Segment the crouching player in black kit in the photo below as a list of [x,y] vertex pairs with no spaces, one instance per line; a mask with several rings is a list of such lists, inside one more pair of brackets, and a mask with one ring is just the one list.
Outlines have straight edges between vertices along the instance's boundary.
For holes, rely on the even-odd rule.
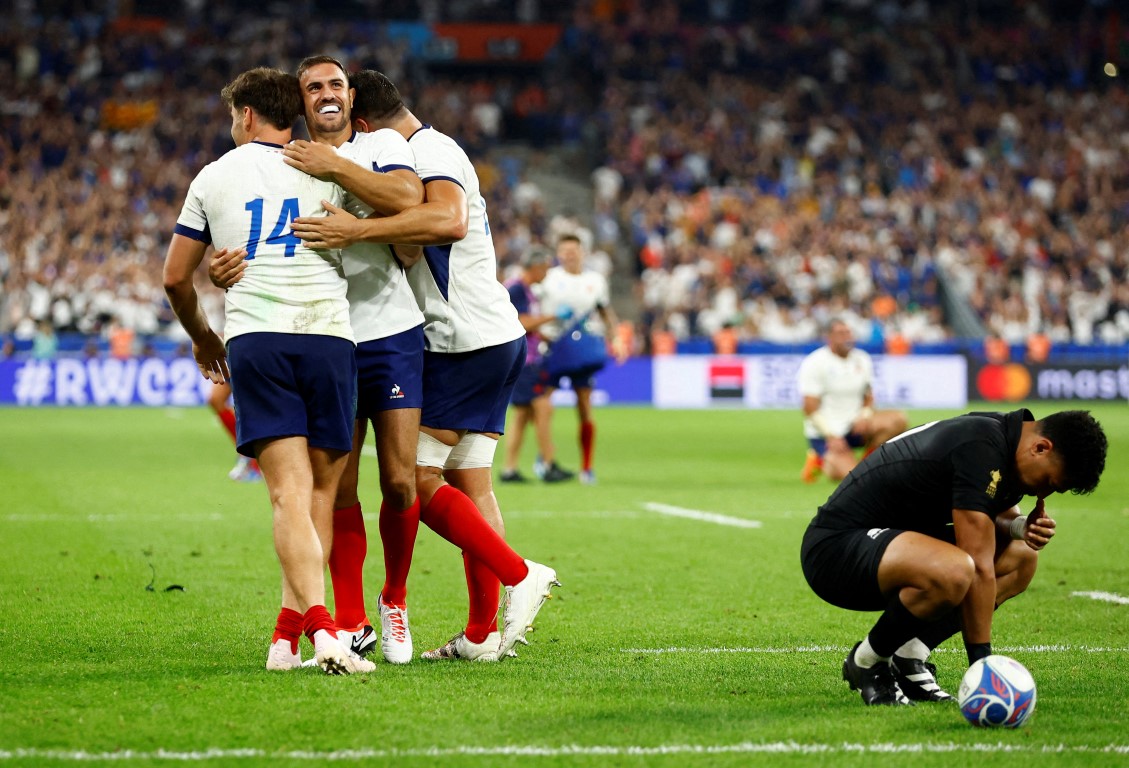
[[[1039,552],[1055,533],[1055,522],[1044,509],[1044,498],[1055,492],[1091,493],[1105,466],[1107,439],[1099,423],[1087,411],[1064,411],[1036,421],[1027,409],[1006,414],[975,413],[922,425],[888,441],[850,472],[810,523],[802,542],[801,559],[806,579],[819,598],[848,610],[884,611],[865,639],[856,645],[843,664],[843,677],[868,705],[952,700],[938,685],[928,654],[944,640],[962,630],[970,663],[990,654],[992,613],[1002,602],[1023,592],[1034,577]],[[1018,505],[1026,494],[1037,498],[1032,511],[1024,516]]]

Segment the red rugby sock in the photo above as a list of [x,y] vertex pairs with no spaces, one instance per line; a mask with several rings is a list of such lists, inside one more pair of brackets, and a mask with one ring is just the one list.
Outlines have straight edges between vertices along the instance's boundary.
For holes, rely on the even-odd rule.
[[366,621],[366,616],[363,581],[363,567],[367,551],[367,540],[361,504],[359,503],[333,511],[333,541],[329,559],[329,567],[333,590],[336,626],[343,629],[352,630]]
[[302,617],[303,632],[313,643],[314,639],[314,634],[320,630],[324,630],[332,636],[336,638],[336,630],[333,621],[324,605],[315,605],[310,607]]
[[380,535],[383,545],[385,569],[385,579],[381,594],[385,604],[403,607],[406,603],[407,588],[406,583],[411,565],[420,517],[420,503],[418,495],[412,505],[403,510],[397,510],[386,502],[382,503],[380,511],[379,524]]
[[497,615],[499,607],[499,595],[501,584],[496,575],[480,561],[474,559],[464,552],[463,557],[468,589],[469,604],[468,619],[465,632],[467,639],[475,643],[483,643],[489,634],[497,630]]
[[591,421],[581,422],[580,429],[581,465],[581,469],[585,471],[590,471],[592,467],[592,462],[594,449],[595,431],[595,423]]
[[292,653],[297,654],[299,641],[303,633],[303,615],[294,610],[287,608],[282,608],[277,617],[275,630],[271,640],[272,645],[279,640],[286,640],[290,642]]
[[512,586],[524,579],[529,570],[523,560],[486,521],[468,496],[451,485],[443,485],[433,495],[429,503],[421,509],[421,521],[443,538],[455,545],[473,558],[482,562],[505,585]]

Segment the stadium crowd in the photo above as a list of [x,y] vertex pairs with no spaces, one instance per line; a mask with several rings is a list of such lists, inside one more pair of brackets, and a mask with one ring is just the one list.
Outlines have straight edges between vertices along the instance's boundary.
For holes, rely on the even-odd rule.
[[937,341],[945,336],[940,298],[942,282],[971,307],[985,330],[1015,344],[1038,332],[1057,342],[1121,344],[1129,337],[1129,233],[1129,141],[1126,90],[1108,76],[1104,31],[1085,15],[1068,23],[1054,22],[1027,3],[1027,14],[1001,27],[977,27],[919,4],[887,4],[872,16],[767,27],[688,28],[673,14],[635,13],[603,47],[614,52],[605,67],[599,114],[610,153],[600,173],[608,190],[620,189],[620,213],[638,262],[645,325],[681,336],[715,336],[728,325],[741,337],[793,343],[817,337],[819,322],[833,316],[851,317],[863,340]]
[[[112,319],[141,338],[175,329],[160,283],[159,265],[185,189],[198,169],[231,146],[219,119],[218,89],[234,71],[265,62],[288,68],[309,52],[327,51],[355,66],[378,68],[399,82],[412,109],[458,139],[478,163],[501,265],[510,271],[528,244],[548,241],[566,225],[549,222],[540,190],[526,178],[523,159],[505,148],[510,139],[573,152],[593,165],[594,209],[581,215],[595,250],[634,257],[639,339],[713,337],[720,345],[751,339],[789,343],[814,341],[829,316],[849,318],[859,339],[901,348],[953,335],[944,295],[970,306],[983,331],[1015,344],[1036,333],[1056,342],[1120,344],[1129,339],[1129,208],[1125,88],[1102,71],[1109,43],[1097,13],[1083,6],[1071,19],[1051,18],[1036,3],[1005,23],[973,23],[921,2],[789,3],[789,18],[769,23],[728,2],[680,10],[675,2],[577,4],[544,68],[439,76],[417,61],[377,23],[303,22],[253,15],[224,4],[159,25],[80,14],[38,20],[17,14],[0,25],[0,75],[10,85],[0,97],[0,333],[30,339],[38,328],[108,334]],[[208,291],[213,312],[223,297]]]
[[[0,75],[11,85],[0,98],[0,243],[0,333],[27,340],[50,329],[108,336],[119,326],[132,330],[139,351],[145,337],[178,333],[162,289],[160,267],[187,185],[200,168],[233,146],[223,122],[219,90],[235,72],[265,62],[286,68],[334,40],[330,51],[359,67],[374,67],[402,79],[404,96],[435,124],[456,135],[478,162],[496,233],[518,250],[524,239],[508,236],[519,220],[539,222],[542,209],[535,198],[525,206],[513,206],[509,189],[521,187],[521,162],[496,150],[503,133],[502,114],[493,100],[500,95],[520,94],[519,85],[502,78],[455,82],[409,76],[405,45],[384,45],[361,26],[314,23],[298,26],[279,18],[261,18],[248,11],[175,21],[155,27],[149,22],[114,23],[95,15],[20,24],[10,19],[0,30]],[[222,314],[222,295],[201,283],[200,288],[210,315]]]

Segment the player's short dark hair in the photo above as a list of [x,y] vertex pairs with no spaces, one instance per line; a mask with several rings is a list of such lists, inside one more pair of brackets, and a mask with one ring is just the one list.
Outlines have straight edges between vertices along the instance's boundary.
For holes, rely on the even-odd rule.
[[1105,465],[1108,442],[1102,427],[1087,410],[1071,410],[1051,414],[1038,421],[1036,425],[1038,432],[1052,442],[1054,452],[1060,456],[1063,463],[1066,484],[1073,494],[1089,494],[1096,488]]
[[267,122],[278,129],[289,129],[303,112],[303,106],[297,78],[281,70],[265,67],[260,67],[243,72],[221,90],[221,98],[226,106],[239,109],[250,107]]
[[335,57],[323,54],[306,57],[300,62],[296,70],[295,75],[299,80],[312,67],[322,64],[330,64],[339,68],[343,74],[348,85],[352,88],[352,85],[348,71],[343,63]]
[[369,122],[383,122],[393,118],[406,109],[400,93],[394,83],[380,71],[366,69],[354,73],[350,82],[355,91],[355,97],[352,112],[353,116]]
[[557,238],[557,245],[567,242],[574,242],[578,244],[582,244],[581,238],[576,233],[564,233]]

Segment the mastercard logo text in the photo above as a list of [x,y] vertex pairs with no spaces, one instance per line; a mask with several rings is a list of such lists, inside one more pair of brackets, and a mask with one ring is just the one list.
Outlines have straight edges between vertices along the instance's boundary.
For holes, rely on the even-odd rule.
[[1027,368],[1019,364],[1012,363],[1008,364],[984,366],[976,375],[976,386],[979,394],[983,399],[991,401],[1010,401],[1014,402],[1023,400],[1030,394],[1032,385],[1032,377]]

